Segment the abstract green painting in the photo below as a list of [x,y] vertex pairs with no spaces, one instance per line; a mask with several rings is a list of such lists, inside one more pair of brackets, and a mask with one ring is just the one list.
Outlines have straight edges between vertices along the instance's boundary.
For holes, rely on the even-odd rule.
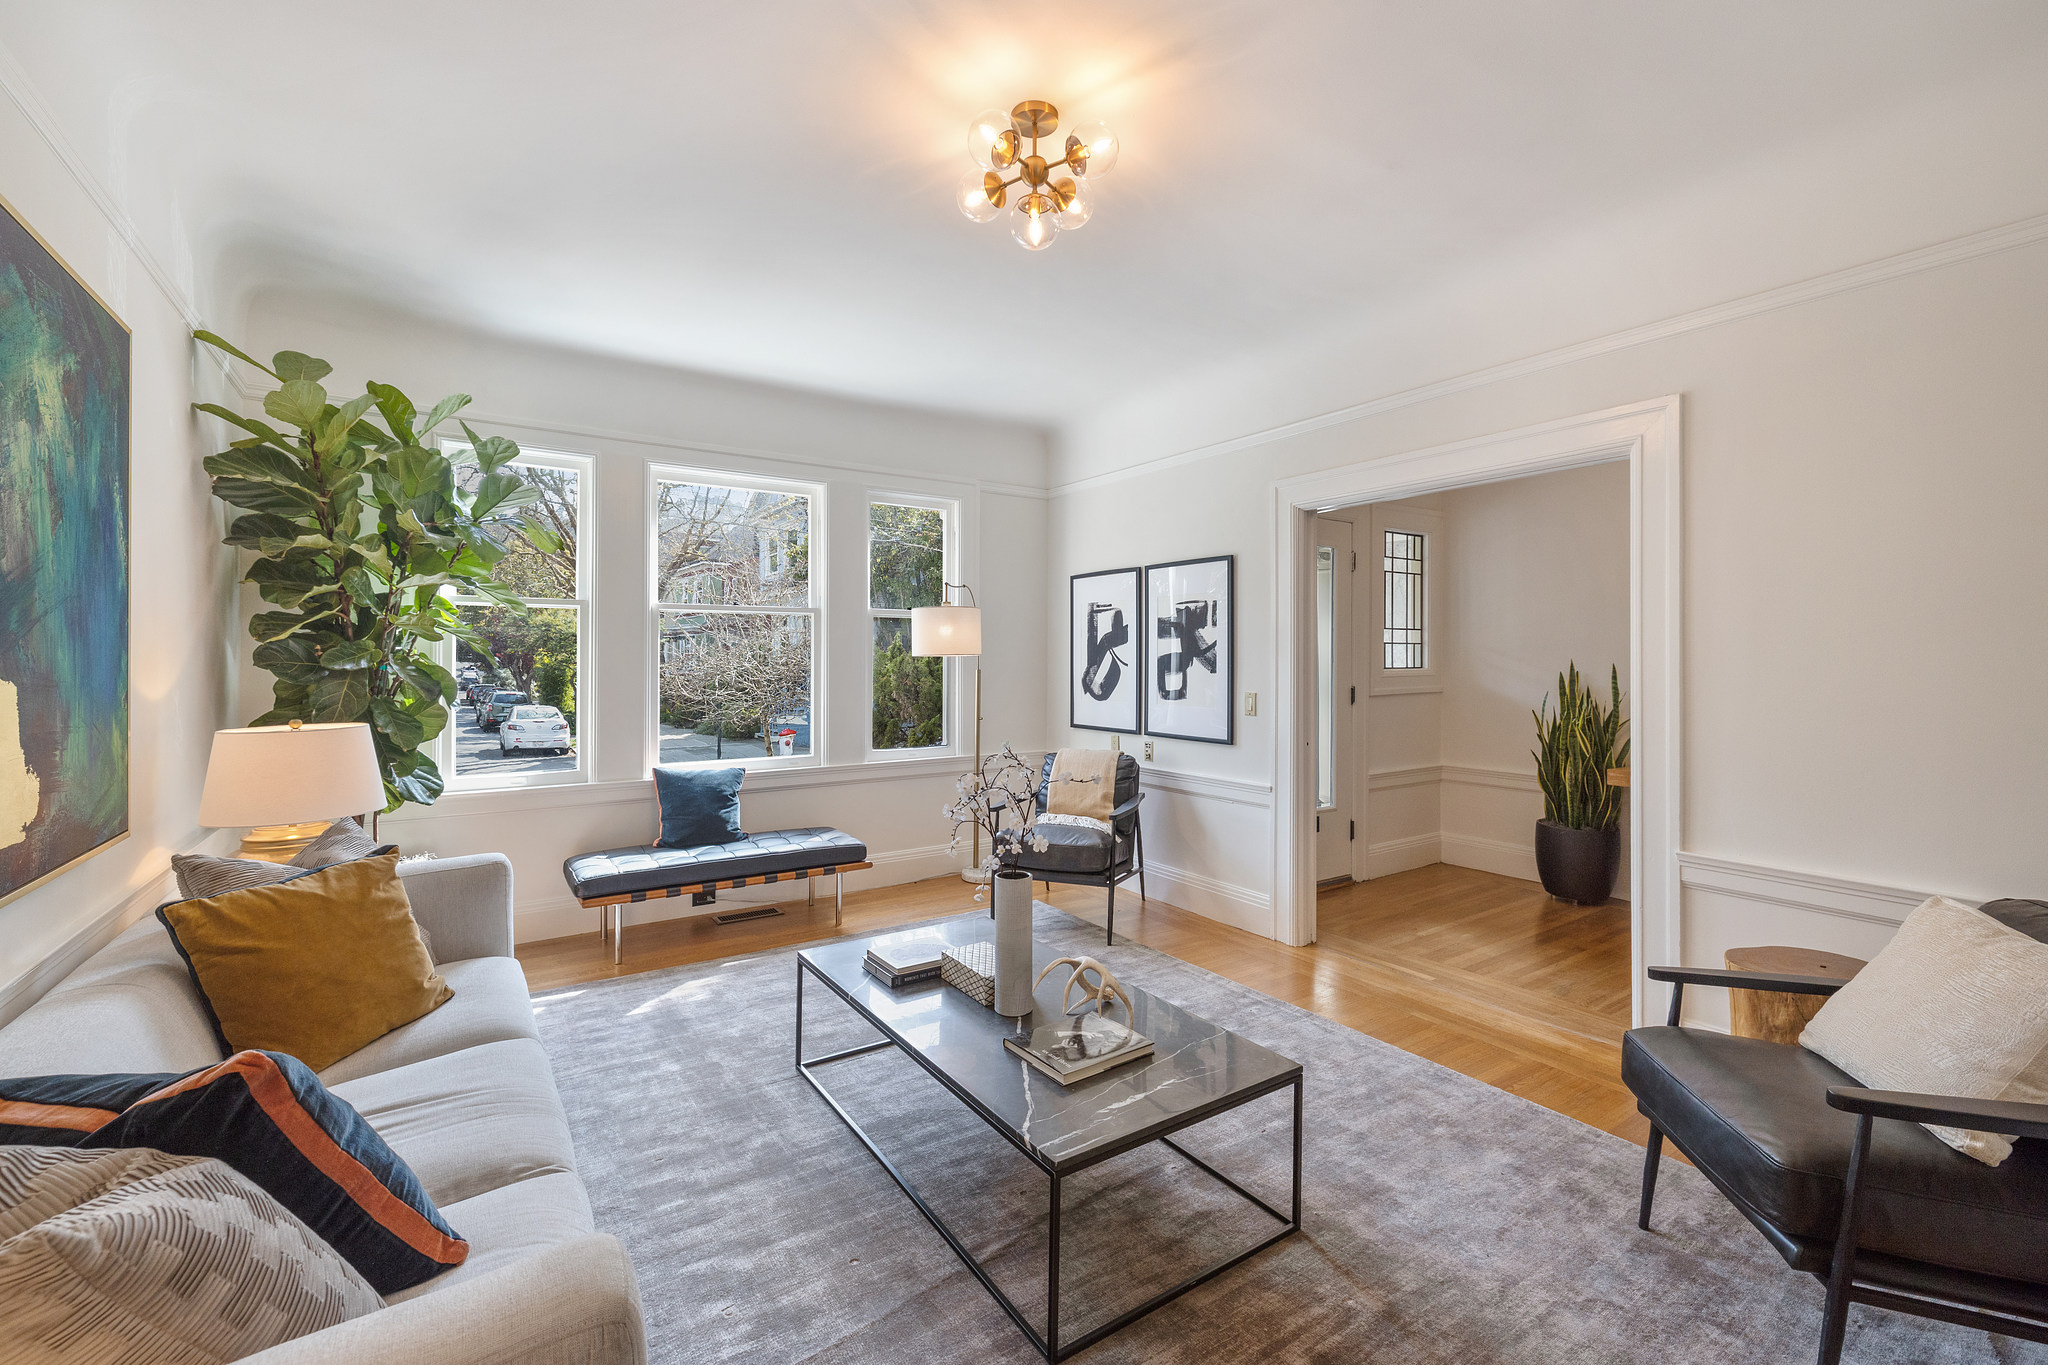
[[129,330],[6,205],[0,200],[0,903],[18,895],[125,836],[128,828],[129,516],[130,348]]

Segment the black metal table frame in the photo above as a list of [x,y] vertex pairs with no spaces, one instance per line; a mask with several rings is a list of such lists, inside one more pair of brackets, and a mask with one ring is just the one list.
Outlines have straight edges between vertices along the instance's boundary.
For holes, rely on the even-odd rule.
[[[798,955],[795,1039],[795,1067],[858,1138],[1048,1362],[1064,1360],[1300,1230],[1303,1075],[1300,1069],[1173,1118],[1111,1143],[1062,1168],[1035,1153],[1004,1124],[925,1056],[888,1035],[887,1028],[835,981]],[[870,1136],[815,1075],[814,1068],[893,1047],[906,1054],[1050,1178],[1047,1266],[1047,1330],[1042,1335]],[[1058,1341],[1059,1265],[1063,1178],[1157,1140],[1284,1225],[1270,1236],[1221,1263],[1192,1276],[1065,1344]],[[1171,1140],[1168,1135],[1290,1086],[1293,1090],[1291,1214],[1285,1214]],[[806,1060],[803,1055],[803,984],[807,970],[884,1036],[881,1040]]]

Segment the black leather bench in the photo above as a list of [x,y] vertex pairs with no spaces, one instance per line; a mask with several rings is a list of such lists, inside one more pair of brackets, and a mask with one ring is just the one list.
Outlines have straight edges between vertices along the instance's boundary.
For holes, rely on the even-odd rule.
[[651,900],[804,879],[814,899],[816,877],[836,877],[834,919],[836,926],[843,912],[843,873],[871,867],[864,842],[842,831],[824,826],[750,834],[731,843],[678,847],[648,845],[613,849],[573,856],[564,861],[564,875],[570,889],[584,907],[600,910],[600,933],[610,932],[618,962],[622,906]]

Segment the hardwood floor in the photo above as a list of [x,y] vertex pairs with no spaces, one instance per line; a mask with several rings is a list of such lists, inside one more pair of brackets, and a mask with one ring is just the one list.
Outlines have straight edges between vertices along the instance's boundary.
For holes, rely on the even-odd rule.
[[[1628,1011],[1628,909],[1622,901],[1588,909],[1550,901],[1536,884],[1440,864],[1321,894],[1318,944],[1296,949],[1223,925],[1156,900],[1140,906],[1133,885],[1118,897],[1118,933],[1639,1144],[1649,1131],[1619,1079],[1619,1044]],[[785,901],[781,917],[719,927],[706,916],[631,926],[620,965],[593,933],[520,945],[518,954],[534,991],[811,941],[834,935],[830,898],[821,893],[817,906]],[[847,895],[841,936],[858,936],[974,906],[973,889],[953,877]],[[1049,903],[1090,922],[1101,923],[1103,896],[1098,889],[1056,886]]]

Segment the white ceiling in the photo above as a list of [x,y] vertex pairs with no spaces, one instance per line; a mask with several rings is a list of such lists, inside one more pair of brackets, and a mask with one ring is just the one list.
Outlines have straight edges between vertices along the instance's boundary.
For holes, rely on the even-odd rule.
[[[1035,5],[867,0],[586,0],[580,4],[414,0],[290,6],[205,0],[0,0],[0,37],[82,155],[165,255],[189,255],[217,301],[273,285],[342,293],[476,327],[608,353],[893,401],[1057,423],[1134,390],[1424,295],[1433,283],[1808,139],[2048,54],[2048,8],[2034,0],[1662,0],[1043,1]],[[1054,100],[1066,121],[1106,120],[1124,144],[1090,225],[1036,256],[952,208],[970,116],[1029,96]],[[1731,251],[1771,225],[1754,213],[1731,231]]]

